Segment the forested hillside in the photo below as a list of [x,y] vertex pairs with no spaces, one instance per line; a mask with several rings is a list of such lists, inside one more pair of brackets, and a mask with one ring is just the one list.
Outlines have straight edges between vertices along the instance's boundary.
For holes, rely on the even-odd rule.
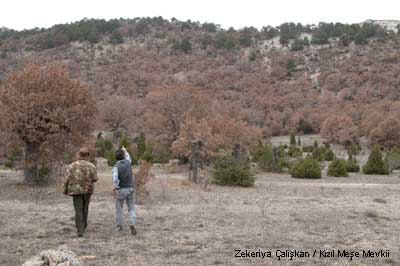
[[331,141],[348,144],[357,141],[360,136],[367,136],[372,142],[384,145],[400,144],[400,124],[398,120],[400,113],[400,38],[397,31],[385,29],[374,23],[353,24],[321,23],[317,26],[286,23],[278,27],[223,29],[213,23],[182,22],[175,19],[167,20],[159,17],[127,20],[84,20],[70,24],[56,25],[51,28],[18,31],[2,28],[0,32],[0,79],[4,81],[11,72],[31,60],[38,62],[61,61],[67,64],[72,76],[90,85],[98,103],[98,117],[95,128],[114,132],[118,136],[127,135],[133,138],[143,131],[157,154],[183,156],[187,154],[188,143],[195,139],[203,140],[209,153],[217,151],[217,146],[229,149],[237,141],[249,148],[262,139],[295,131],[306,134],[320,133]]

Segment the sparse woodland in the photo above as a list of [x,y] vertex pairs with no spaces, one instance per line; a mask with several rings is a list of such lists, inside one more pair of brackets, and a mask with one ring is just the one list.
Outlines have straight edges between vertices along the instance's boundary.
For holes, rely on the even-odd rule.
[[[20,31],[0,27],[0,265],[61,265],[84,265],[88,266],[157,265],[355,265],[400,265],[399,243],[400,195],[399,175],[400,163],[400,28],[388,30],[372,23],[357,24],[325,23],[310,25],[286,23],[276,27],[224,29],[213,23],[147,18],[104,20],[86,19],[73,23]],[[75,238],[72,199],[61,194],[63,170],[82,146],[90,147],[91,161],[97,163],[98,177],[90,207],[88,227],[83,239]],[[116,163],[115,150],[122,146],[131,155],[135,180],[137,220],[137,235],[132,237],[125,222],[123,231],[116,231],[112,193],[111,167]],[[235,249],[254,251],[302,250],[317,253],[344,250],[352,251],[369,250],[372,255],[383,251],[391,256],[308,258],[236,258]]]
[[[250,27],[239,29],[223,29],[212,23],[170,20],[158,17],[111,21],[88,19],[70,24],[56,25],[51,28],[16,31],[2,28],[0,32],[0,60],[1,102],[4,129],[11,127],[7,111],[18,115],[20,108],[7,106],[5,91],[10,90],[13,77],[31,61],[43,66],[46,61],[58,61],[66,67],[65,74],[73,80],[79,80],[91,96],[90,106],[97,106],[97,111],[80,109],[68,122],[87,130],[86,134],[101,131],[113,133],[115,145],[124,135],[134,142],[140,133],[144,133],[156,163],[175,158],[190,160],[191,143],[200,140],[204,143],[202,155],[207,161],[220,153],[231,154],[234,144],[239,143],[246,156],[251,156],[260,141],[266,143],[271,136],[287,135],[290,131],[300,134],[317,133],[333,143],[340,143],[348,146],[357,144],[360,137],[368,137],[371,146],[378,143],[382,149],[390,149],[399,145],[400,85],[399,81],[400,69],[400,38],[397,31],[389,31],[371,23],[358,24],[322,23],[318,25],[306,25],[286,23],[278,27],[266,26],[260,30]],[[10,135],[15,137],[16,129],[10,134],[2,133],[1,141],[6,144]],[[90,126],[80,124],[80,114],[90,121]],[[5,154],[16,145],[3,145]],[[67,141],[70,147],[80,142]],[[19,146],[26,141],[21,134]],[[69,112],[67,107],[62,112]]]

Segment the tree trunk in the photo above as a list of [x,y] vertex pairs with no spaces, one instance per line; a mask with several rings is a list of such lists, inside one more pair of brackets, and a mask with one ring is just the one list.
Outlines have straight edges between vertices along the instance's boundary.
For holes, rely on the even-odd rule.
[[25,155],[24,176],[24,181],[27,183],[31,183],[35,181],[36,179],[38,167],[39,159],[39,153],[40,145],[41,144],[37,143],[27,142],[29,143],[25,143]]
[[235,159],[237,163],[240,163],[241,159],[241,147],[239,143],[237,143],[234,145],[234,149],[233,154]]
[[197,143],[193,143],[192,146],[192,155],[191,166],[192,170],[191,181],[195,183],[197,183],[198,175],[198,170],[197,172],[198,164],[198,145]]

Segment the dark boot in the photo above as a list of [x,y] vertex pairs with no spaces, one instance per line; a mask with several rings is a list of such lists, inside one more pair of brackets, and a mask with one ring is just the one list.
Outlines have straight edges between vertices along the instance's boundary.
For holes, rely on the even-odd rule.
[[84,195],[83,196],[84,201],[83,204],[83,210],[84,226],[84,230],[86,230],[88,222],[88,214],[89,206],[90,202],[91,194],[86,194]]
[[132,235],[136,235],[137,233],[136,229],[134,225],[131,225],[130,227]]

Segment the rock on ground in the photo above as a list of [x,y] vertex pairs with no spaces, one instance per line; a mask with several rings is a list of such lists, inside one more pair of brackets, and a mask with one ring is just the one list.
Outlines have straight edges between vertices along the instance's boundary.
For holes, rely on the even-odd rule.
[[46,250],[41,252],[39,256],[34,257],[24,263],[22,266],[83,266],[83,264],[79,258],[71,251],[66,248],[67,247],[62,246],[55,250]]

